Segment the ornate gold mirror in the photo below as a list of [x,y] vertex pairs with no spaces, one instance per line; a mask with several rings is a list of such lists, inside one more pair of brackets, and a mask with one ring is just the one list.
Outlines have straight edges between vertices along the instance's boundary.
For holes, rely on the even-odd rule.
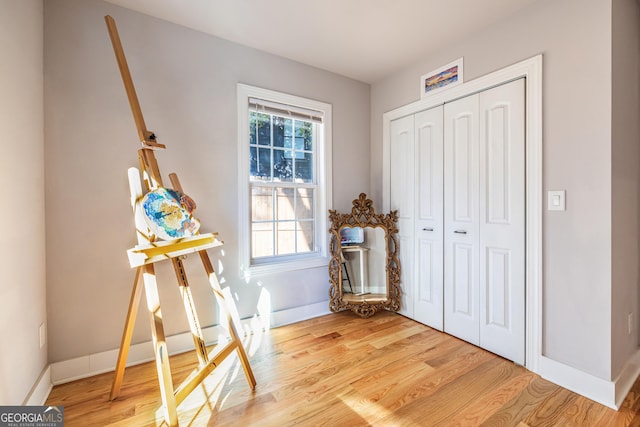
[[398,311],[400,307],[400,267],[397,253],[398,247],[396,235],[397,211],[392,211],[388,215],[374,213],[373,202],[362,193],[354,200],[351,214],[341,214],[333,210],[328,211],[331,222],[330,235],[331,260],[329,264],[330,290],[330,310],[334,312],[350,310],[366,319],[382,309],[393,311]]

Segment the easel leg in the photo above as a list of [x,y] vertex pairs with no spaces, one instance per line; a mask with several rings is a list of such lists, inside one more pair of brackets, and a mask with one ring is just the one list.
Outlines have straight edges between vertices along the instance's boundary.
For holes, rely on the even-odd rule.
[[131,297],[122,338],[113,382],[110,397],[110,401],[118,397],[123,379],[129,349],[139,306],[143,287],[140,286],[141,280],[141,275],[142,267],[138,267],[136,271]]
[[208,276],[210,284],[220,307],[224,309],[227,319],[228,327],[232,342],[234,342],[237,352],[248,382],[252,390],[255,390],[256,385],[256,381],[253,373],[245,350],[241,340],[237,332],[231,316],[231,313],[227,306],[227,302],[221,289],[216,275],[207,252],[204,250],[198,252],[200,256],[206,272]]
[[178,422],[175,397],[169,361],[169,357],[166,342],[162,320],[159,297],[153,264],[148,264],[143,267],[143,277],[148,310],[150,317],[157,371],[163,405],[165,413],[165,419],[170,426],[177,426]]
[[182,260],[179,258],[171,258],[178,282],[186,314],[190,327],[200,367],[206,365],[209,359],[202,331],[199,322],[194,302]]
[[229,331],[233,341],[237,343],[236,349],[247,380],[252,390],[255,390],[256,384],[256,380],[252,371],[249,360],[241,340],[237,332],[229,311],[227,309],[227,319],[229,326]]

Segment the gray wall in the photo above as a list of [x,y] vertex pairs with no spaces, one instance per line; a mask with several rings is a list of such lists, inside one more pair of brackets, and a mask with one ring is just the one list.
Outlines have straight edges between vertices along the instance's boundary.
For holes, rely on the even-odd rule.
[[[339,210],[351,209],[351,201],[362,191],[369,193],[369,164],[360,160],[369,149],[369,85],[255,50],[95,0],[49,0],[45,2],[45,88],[48,317],[50,325],[50,363],[118,348],[133,279],[125,251],[136,244],[126,178],[127,168],[137,165],[137,135],[103,18],[108,13],[115,18],[147,125],[168,148],[156,154],[162,173],[177,172],[185,191],[196,200],[203,231],[218,231],[225,244],[224,252],[211,251],[212,257],[224,267],[220,275],[235,296],[241,318],[255,315],[260,288],[269,290],[273,312],[329,300],[326,267],[253,278],[248,284],[241,280],[237,240],[238,233],[236,84],[240,82],[326,102],[333,105],[333,207]],[[166,333],[170,335],[188,330],[174,275],[167,264],[157,267]],[[192,256],[185,262],[203,326],[217,324],[217,312],[201,267]],[[133,342],[150,341],[147,315],[138,316]]]
[[[567,189],[567,210],[563,212],[543,212],[543,355],[606,380],[613,378],[611,358],[612,238],[611,101],[611,0],[540,0],[504,21],[459,42],[448,45],[428,58],[372,85],[371,100],[372,169],[371,176],[374,197],[380,198],[382,157],[382,113],[419,99],[418,84],[421,75],[460,57],[464,57],[464,74],[467,81],[538,54],[543,53],[543,190]],[[620,271],[631,280],[619,284],[621,298],[635,286],[633,266]],[[620,354],[617,369],[635,343],[631,343]],[[637,235],[625,240],[637,241]]]
[[2,151],[0,158],[0,179],[3,189],[3,201],[0,216],[4,244],[0,250],[0,336],[3,340],[0,355],[0,405],[22,404],[47,363],[47,347],[39,348],[39,326],[46,321],[44,183],[43,88],[43,31],[42,27],[43,11],[42,0],[15,1],[11,0],[0,0],[0,50],[2,57],[0,64],[0,144]]
[[[613,0],[612,5],[612,117],[612,306],[612,373],[614,377],[621,370],[625,362],[638,346],[638,322],[640,298],[639,290],[640,280],[640,249],[639,245],[640,231],[640,4],[632,0]],[[627,322],[629,313],[633,313],[636,321],[632,322],[634,328],[629,336]]]

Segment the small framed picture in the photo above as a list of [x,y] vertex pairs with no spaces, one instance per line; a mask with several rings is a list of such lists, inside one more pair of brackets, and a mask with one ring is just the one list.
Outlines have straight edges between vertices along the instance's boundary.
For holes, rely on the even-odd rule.
[[421,78],[421,98],[439,91],[453,87],[459,84],[463,83],[463,57],[456,60],[424,75]]

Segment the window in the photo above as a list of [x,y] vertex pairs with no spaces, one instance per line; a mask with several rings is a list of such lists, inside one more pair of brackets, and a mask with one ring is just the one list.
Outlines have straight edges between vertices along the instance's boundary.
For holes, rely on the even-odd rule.
[[331,149],[331,106],[324,103],[240,84],[238,88],[238,99],[240,211],[240,240],[241,256],[244,270],[259,271],[294,269],[326,265],[327,249],[327,211],[330,205]]

